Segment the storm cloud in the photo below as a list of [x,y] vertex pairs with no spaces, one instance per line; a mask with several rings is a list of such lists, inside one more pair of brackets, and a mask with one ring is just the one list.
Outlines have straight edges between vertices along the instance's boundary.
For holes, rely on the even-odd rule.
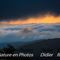
[[25,18],[29,16],[35,16],[39,14],[43,15],[44,14],[48,12],[54,13],[55,16],[60,15],[60,0],[0,0],[0,21],[2,21],[2,19],[7,19],[8,17],[8,19],[13,18],[17,19],[15,18]]

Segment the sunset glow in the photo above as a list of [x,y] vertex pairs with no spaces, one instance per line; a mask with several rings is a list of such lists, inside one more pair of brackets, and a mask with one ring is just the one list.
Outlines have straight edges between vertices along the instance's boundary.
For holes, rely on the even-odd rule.
[[42,16],[34,17],[30,17],[26,19],[20,20],[22,19],[18,19],[13,21],[14,20],[10,21],[6,21],[0,22],[0,24],[14,24],[12,25],[16,24],[20,25],[18,24],[24,24],[37,23],[37,24],[40,23],[38,24],[43,23],[60,23],[60,16],[47,15],[46,15],[44,16],[40,17]]

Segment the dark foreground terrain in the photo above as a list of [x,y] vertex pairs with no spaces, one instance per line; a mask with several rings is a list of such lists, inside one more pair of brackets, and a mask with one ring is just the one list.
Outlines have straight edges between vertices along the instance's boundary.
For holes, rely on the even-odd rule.
[[[14,54],[14,53],[21,53],[22,52],[22,53],[33,53],[34,54],[33,60],[37,60],[37,59],[39,60],[39,59],[41,59],[40,55],[43,52],[43,53],[53,53],[54,55],[53,56],[55,59],[57,56],[56,56],[58,52],[60,52],[60,38],[55,38],[55,39],[47,39],[47,40],[41,40],[41,41],[38,40],[38,41],[36,41],[29,44],[26,44],[27,45],[21,46],[16,49],[15,47],[11,45],[8,45],[8,47],[4,47],[4,48],[0,49],[0,53],[6,53],[7,54],[7,53],[11,53]],[[20,60],[21,57],[14,57],[14,58],[12,58],[12,60],[17,60],[18,59],[18,60]],[[10,60],[11,59],[11,57],[9,59],[6,58],[4,59],[4,58],[0,58],[4,60],[6,59],[6,60]],[[30,58],[32,60],[32,58]],[[14,59],[17,58],[17,59]],[[19,58],[19,59],[18,58]],[[47,58],[46,58],[47,59]],[[50,58],[49,58],[50,59]]]

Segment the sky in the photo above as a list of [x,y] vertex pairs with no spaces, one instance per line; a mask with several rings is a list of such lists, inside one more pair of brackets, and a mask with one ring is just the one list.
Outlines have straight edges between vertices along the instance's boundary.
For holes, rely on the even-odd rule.
[[[0,21],[1,25],[2,24],[24,24],[29,23],[27,24],[32,23],[60,23],[60,0],[0,0]],[[2,20],[3,22],[1,23],[1,22]]]
[[[60,24],[59,26],[60,22],[60,0],[0,0],[0,42],[5,42],[16,41],[14,40],[18,41],[16,40],[21,41],[19,40],[23,41],[27,41],[25,40],[29,41],[29,38],[32,42],[32,39],[35,40],[43,38],[41,39],[45,38],[43,39],[48,38],[60,38]],[[26,32],[28,33],[24,32],[24,28],[26,28],[30,27],[30,25],[32,29],[31,32]],[[41,23],[47,23],[47,25],[41,25]],[[20,25],[22,24],[27,24],[25,25]],[[56,24],[56,22],[58,24],[57,26]],[[37,25],[37,29],[35,28]],[[55,25],[53,24],[54,23],[55,23]],[[20,30],[15,30],[18,29]],[[52,24],[50,24],[51,22]],[[29,30],[28,28],[27,30]]]

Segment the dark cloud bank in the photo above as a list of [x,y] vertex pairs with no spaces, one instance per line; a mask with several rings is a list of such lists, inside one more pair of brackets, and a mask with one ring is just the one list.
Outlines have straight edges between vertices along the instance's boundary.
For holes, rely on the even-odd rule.
[[16,18],[20,17],[21,18],[29,16],[36,16],[38,14],[45,14],[47,12],[51,12],[55,14],[53,15],[57,15],[55,16],[60,15],[60,0],[0,0],[0,21],[3,19],[7,18],[11,19],[9,18]]

